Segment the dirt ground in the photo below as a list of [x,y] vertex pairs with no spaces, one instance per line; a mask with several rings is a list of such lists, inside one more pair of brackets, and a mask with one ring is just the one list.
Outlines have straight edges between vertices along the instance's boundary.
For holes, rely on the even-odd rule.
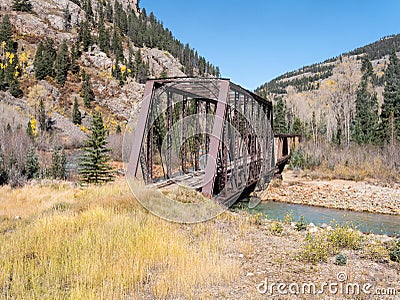
[[[293,228],[293,224],[283,223],[284,229],[281,235],[275,235],[270,231],[271,221],[266,220],[259,223],[249,220],[250,225],[239,225],[234,221],[223,219],[213,221],[223,236],[228,238],[230,242],[225,254],[237,259],[241,264],[240,278],[230,286],[215,288],[211,290],[209,296],[213,299],[400,299],[400,263],[393,262],[388,259],[377,259],[365,258],[359,250],[342,250],[348,258],[348,264],[344,266],[334,265],[335,256],[330,257],[327,262],[313,264],[299,260],[299,254],[306,239],[307,231],[298,231]],[[339,181],[324,181],[310,180],[292,172],[286,172],[281,183],[273,183],[268,193],[263,196],[270,200],[281,201],[369,211],[387,212],[394,214],[400,214],[400,190],[395,187],[386,187],[371,183]],[[303,284],[306,290],[309,283],[316,284],[316,294],[306,292],[302,293]],[[352,286],[360,289],[360,293],[352,292]],[[294,294],[290,292],[289,287],[295,292],[298,286],[300,293]],[[251,216],[240,216],[240,218],[251,218]],[[280,283],[282,291],[277,290]]]

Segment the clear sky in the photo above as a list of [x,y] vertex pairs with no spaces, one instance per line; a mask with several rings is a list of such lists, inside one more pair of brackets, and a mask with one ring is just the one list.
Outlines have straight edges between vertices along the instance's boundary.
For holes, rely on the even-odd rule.
[[233,82],[252,90],[264,83],[286,72],[333,57],[375,41],[385,36],[400,33],[400,0],[333,0],[329,1],[317,0],[231,0],[140,0],[140,7],[146,9],[147,13],[153,12],[158,19],[183,43],[188,43],[210,62],[220,67],[222,77],[231,78]]

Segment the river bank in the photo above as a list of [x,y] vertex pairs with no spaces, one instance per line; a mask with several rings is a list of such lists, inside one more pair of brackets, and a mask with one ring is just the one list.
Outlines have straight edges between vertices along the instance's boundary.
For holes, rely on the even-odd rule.
[[378,183],[368,182],[360,182],[340,180],[314,180],[302,176],[302,173],[298,173],[291,171],[285,171],[283,174],[283,180],[275,180],[271,183],[269,188],[261,196],[262,201],[276,201],[299,204],[356,211],[396,215],[400,215],[400,187],[395,185],[389,186],[384,186]]

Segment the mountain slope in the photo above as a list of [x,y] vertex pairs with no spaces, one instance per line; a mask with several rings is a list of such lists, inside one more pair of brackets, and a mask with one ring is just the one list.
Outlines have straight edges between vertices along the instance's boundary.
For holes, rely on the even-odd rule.
[[[90,75],[95,97],[95,105],[99,105],[111,113],[112,117],[122,120],[126,120],[137,103],[141,100],[144,80],[148,77],[197,75],[208,76],[219,76],[219,70],[193,49],[174,38],[171,32],[158,21],[153,14],[147,15],[145,11],[139,9],[137,0],[117,0],[113,6],[113,1],[67,0],[56,1],[48,0],[31,0],[32,12],[12,11],[14,0],[0,0],[0,16],[8,15],[14,28],[14,40],[19,44],[17,56],[23,53],[27,56],[26,68],[19,78],[24,95],[23,99],[28,100],[31,88],[51,85],[59,94],[55,104],[48,102],[49,110],[56,109],[67,117],[71,114],[73,98],[78,97],[82,113],[90,114],[90,109],[84,108],[80,95],[80,72],[68,71],[67,82],[63,85],[55,84],[54,78],[47,78],[45,83],[35,79],[35,54],[39,44],[49,38],[54,41],[54,50],[57,52],[62,42],[67,42],[70,58],[75,44],[79,52],[76,63],[78,70],[84,70]],[[82,44],[83,28],[87,22],[89,26],[89,48]],[[103,29],[106,35],[106,50],[101,46]],[[118,54],[114,48],[118,44],[118,38],[122,49]],[[101,30],[101,19],[104,19],[104,28]]]
[[362,58],[367,58],[371,61],[376,79],[375,89],[380,107],[383,101],[384,73],[388,63],[388,58],[393,49],[400,52],[400,35],[393,35],[343,54],[337,57],[325,60],[324,62],[306,66],[294,71],[288,72],[264,84],[256,89],[256,93],[273,100],[282,96],[286,103],[287,113],[287,121],[289,128],[293,127],[295,119],[299,118],[306,134],[324,137],[329,141],[338,131],[342,134],[344,139],[349,143],[350,137],[351,123],[355,113],[355,105],[356,93],[361,80],[361,70]]

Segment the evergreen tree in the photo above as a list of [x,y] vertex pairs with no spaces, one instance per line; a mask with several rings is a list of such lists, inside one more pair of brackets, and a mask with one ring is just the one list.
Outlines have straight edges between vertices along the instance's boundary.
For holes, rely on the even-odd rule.
[[361,81],[357,91],[355,117],[353,123],[353,128],[352,137],[360,144],[366,144],[375,141],[376,132],[379,118],[378,113],[378,106],[376,94],[373,90],[372,80],[373,72],[372,65],[368,59],[363,59],[361,71],[363,72]]
[[371,63],[368,59],[364,59],[362,63],[362,78],[357,92],[356,103],[356,111],[354,121],[353,139],[354,139],[360,144],[377,143],[377,135],[379,118],[378,111],[378,102],[376,93],[374,90],[375,75],[373,72],[373,68]]
[[32,147],[28,150],[26,162],[25,161],[24,175],[26,175],[27,179],[30,179],[39,178],[40,172],[40,166],[39,162],[38,157],[34,148]]
[[16,11],[27,12],[31,12],[32,10],[32,5],[29,0],[13,0],[13,4],[12,9]]
[[53,66],[56,56],[56,52],[54,48],[54,41],[48,37],[44,43],[39,43],[35,56],[34,62],[36,78],[40,80],[44,79],[48,76],[53,76]]
[[86,18],[88,21],[92,22],[93,20],[93,15],[94,17],[92,6],[91,0],[84,0],[84,7]]
[[16,50],[17,44],[14,42],[13,37],[13,29],[8,15],[5,15],[2,20],[2,22],[0,28],[0,43],[2,42],[6,42],[6,51],[15,52],[16,52]]
[[294,119],[293,123],[291,127],[291,134],[301,135],[303,131],[303,127],[300,118],[296,116]]
[[110,157],[109,155],[110,149],[107,148],[106,133],[103,122],[101,113],[97,110],[93,116],[91,128],[91,134],[88,138],[83,149],[84,152],[81,158],[80,169],[81,182],[87,184],[100,184],[113,180],[113,172],[111,166],[109,165]]
[[67,159],[66,155],[65,150],[66,149],[62,148],[61,154],[59,162],[59,170],[58,174],[60,179],[64,180],[67,179]]
[[80,70],[80,67],[77,61],[79,58],[81,54],[81,53],[79,50],[79,43],[78,41],[72,45],[71,52],[71,67],[70,67],[73,74],[78,74]]
[[67,161],[66,160],[66,156],[64,148],[62,150],[61,155],[56,147],[53,151],[52,158],[52,163],[50,171],[50,174],[53,179],[60,179],[65,180],[67,177],[66,165]]
[[284,101],[282,97],[278,97],[275,99],[274,112],[274,132],[279,134],[283,134],[287,133],[286,112],[286,106]]
[[141,83],[145,83],[148,76],[149,71],[148,69],[148,65],[145,64],[142,59],[141,51],[140,49],[136,52],[135,57],[135,77],[137,82]]
[[33,138],[34,136],[34,134],[31,121],[29,120],[27,124],[26,132],[29,137]]
[[90,27],[88,21],[86,21],[80,24],[78,40],[82,43],[83,49],[84,51],[88,51],[89,48],[93,43],[92,37],[90,31]]
[[160,78],[167,78],[168,77],[166,68],[164,66],[163,69],[160,75]]
[[23,92],[20,87],[20,83],[18,79],[19,78],[13,78],[10,82],[10,84],[9,91],[12,96],[16,98],[22,98],[23,94]]
[[68,51],[68,47],[65,41],[61,44],[61,45],[56,57],[54,65],[55,77],[55,79],[59,84],[64,85],[67,78],[68,70],[70,66],[70,61]]
[[69,10],[69,6],[68,3],[64,10],[63,14],[64,22],[64,30],[69,32],[70,31],[72,26],[71,25],[72,16]]
[[105,16],[107,21],[107,22],[111,23],[113,20],[113,8],[111,2],[112,1],[107,1],[106,8]]
[[79,125],[81,124],[81,114],[79,108],[77,97],[75,97],[74,102],[73,109],[72,120],[74,124]]
[[9,179],[8,169],[5,162],[3,152],[1,145],[0,146],[0,186],[7,184]]
[[391,141],[395,138],[400,139],[400,64],[395,51],[393,51],[389,58],[389,63],[387,68],[385,72],[385,85],[383,93],[384,101],[382,105],[381,116],[381,137],[383,141]]
[[108,29],[105,28],[105,23],[103,9],[101,4],[99,4],[98,15],[99,13],[99,20],[98,24],[99,32],[99,38],[98,36],[99,42],[99,46],[102,51],[106,53],[107,53],[110,47],[110,34],[108,30]]
[[59,153],[57,148],[55,148],[53,149],[52,158],[52,162],[50,170],[50,177],[54,179],[57,179],[58,177],[59,159],[60,161]]
[[38,113],[38,117],[39,125],[41,132],[41,133],[45,132],[46,128],[46,114],[44,102],[43,98],[41,98],[39,102]]
[[90,77],[83,69],[82,72],[82,79],[81,96],[83,99],[84,103],[87,108],[90,108],[91,106],[91,101],[92,103],[95,99],[95,97],[91,84]]
[[118,123],[116,130],[116,134],[118,134],[118,135],[122,133],[122,130],[120,125]]
[[116,60],[119,61],[123,62],[124,60],[123,49],[121,37],[117,29],[114,27],[112,42],[112,47]]

